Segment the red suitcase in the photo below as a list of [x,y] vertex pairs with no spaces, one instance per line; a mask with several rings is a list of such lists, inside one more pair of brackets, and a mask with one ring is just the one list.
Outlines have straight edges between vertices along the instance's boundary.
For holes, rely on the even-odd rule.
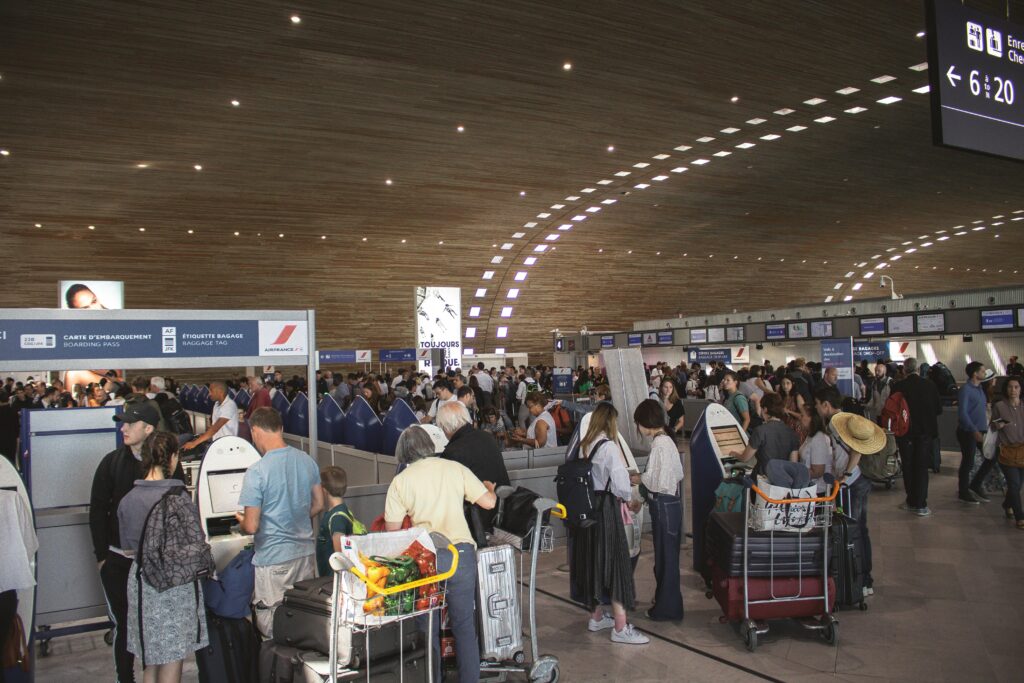
[[[782,577],[750,577],[748,581],[750,601],[801,595],[809,597],[805,600],[789,601],[750,605],[750,618],[756,620],[810,617],[816,617],[825,613],[821,576],[805,576],[801,578],[796,576]],[[725,618],[732,623],[744,620],[743,576],[728,576],[717,564],[712,567],[712,592],[722,608]],[[829,613],[835,608],[835,583],[831,576],[828,580],[829,600]]]

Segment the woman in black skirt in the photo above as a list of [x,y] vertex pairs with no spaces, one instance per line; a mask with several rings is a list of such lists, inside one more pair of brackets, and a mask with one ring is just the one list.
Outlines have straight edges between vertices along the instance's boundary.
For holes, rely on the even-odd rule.
[[[593,610],[587,627],[592,633],[611,628],[611,642],[629,644],[646,644],[650,639],[635,629],[627,620],[627,610],[635,609],[635,588],[623,518],[630,513],[626,506],[632,495],[630,479],[624,455],[618,445],[617,412],[612,403],[601,403],[594,409],[587,432],[580,445],[580,457],[592,460],[591,474],[596,495],[597,516],[595,525],[573,531],[572,574],[575,584],[573,593],[581,596],[588,609]],[[601,603],[606,595],[611,600],[612,614],[607,613]]]

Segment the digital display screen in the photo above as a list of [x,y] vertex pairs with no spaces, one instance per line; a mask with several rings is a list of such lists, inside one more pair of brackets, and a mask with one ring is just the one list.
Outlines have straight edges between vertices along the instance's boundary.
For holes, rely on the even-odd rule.
[[804,339],[808,337],[808,324],[805,322],[796,322],[794,323],[789,323],[788,328],[788,335],[790,339]]
[[227,514],[242,510],[239,501],[245,470],[230,470],[211,472],[207,475],[207,482],[211,498],[213,514]]
[[905,316],[893,316],[888,318],[887,322],[889,334],[897,335],[898,334],[914,334],[914,315],[907,315]]
[[642,333],[628,333],[628,345],[632,347],[633,346],[641,346],[642,342]]
[[828,338],[833,336],[833,321],[829,320],[823,321],[814,321],[810,323],[811,336],[817,338]]
[[919,333],[940,333],[945,331],[945,317],[944,313],[935,313],[933,314],[921,314],[917,316],[917,328]]
[[1017,321],[1018,327],[1024,328],[1024,308],[1017,309]]
[[691,329],[689,335],[691,344],[700,344],[707,343],[707,330],[702,328],[700,329]]
[[1013,309],[997,309],[993,310],[981,310],[981,331],[1012,329],[1014,326],[1014,313]]
[[1002,17],[979,12],[957,0],[931,0],[927,3],[928,23],[927,27],[929,80],[932,111],[933,138],[936,143],[1020,160],[1024,159],[1024,26],[1013,23]]
[[776,340],[784,340],[786,337],[786,326],[783,322],[778,324],[765,324],[765,336],[768,341]]
[[707,339],[708,343],[719,343],[725,341],[725,328],[709,328],[707,334]]
[[614,335],[601,335],[600,342],[601,348],[614,348]]
[[865,336],[880,335],[885,334],[886,330],[885,322],[885,318],[880,317],[876,318],[864,318],[860,319],[860,335]]
[[72,280],[61,280],[59,284],[59,308],[64,309],[124,309],[124,286],[122,281]]
[[732,425],[720,427],[712,427],[711,431],[718,449],[720,458],[729,457],[729,453],[735,451],[742,452],[746,446],[745,442],[738,426]]
[[741,342],[745,340],[745,328],[741,326],[731,327],[726,329],[726,341]]
[[657,345],[674,345],[674,331],[662,331],[657,333]]

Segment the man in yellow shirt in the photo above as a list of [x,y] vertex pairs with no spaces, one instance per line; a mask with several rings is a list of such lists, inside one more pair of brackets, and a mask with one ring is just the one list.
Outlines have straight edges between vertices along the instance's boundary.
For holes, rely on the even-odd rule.
[[[463,511],[463,500],[489,510],[494,508],[497,501],[493,483],[480,481],[471,471],[460,463],[435,457],[435,444],[425,430],[415,425],[403,431],[396,448],[396,456],[400,464],[408,465],[391,482],[386,496],[385,519],[387,531],[400,530],[405,516],[410,516],[414,525],[444,535],[459,552],[458,568],[447,584],[447,608],[455,641],[460,683],[478,683],[480,673],[479,646],[476,629],[475,612],[477,577],[475,545]],[[435,632],[432,637],[434,652],[435,680],[440,680],[440,650],[439,623],[435,622]],[[449,571],[452,563],[451,554],[445,549],[437,548],[437,568],[439,572]]]

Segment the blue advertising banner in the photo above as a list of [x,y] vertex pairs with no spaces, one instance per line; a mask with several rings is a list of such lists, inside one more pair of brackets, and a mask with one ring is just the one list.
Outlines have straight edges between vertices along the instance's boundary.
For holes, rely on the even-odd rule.
[[416,349],[410,348],[406,349],[380,350],[379,357],[380,362],[412,362],[416,360]]
[[821,341],[821,360],[823,369],[835,367],[838,373],[837,387],[844,396],[853,396],[853,379],[854,363],[853,342],[851,337],[846,339],[830,339]]
[[863,360],[873,363],[879,359],[884,359],[888,358],[890,354],[888,341],[874,341],[870,342],[854,342],[854,362],[859,363]]
[[571,394],[573,386],[572,383],[572,372],[571,368],[554,368],[552,377],[553,381],[553,389],[555,394]]
[[670,331],[662,331],[658,332],[657,337],[657,343],[660,345],[674,345],[674,331],[668,330]]
[[702,348],[698,349],[691,349],[688,355],[690,363],[695,362],[703,364],[710,362],[723,362],[729,365],[732,361],[732,352],[731,348]]
[[322,364],[352,364],[356,363],[356,350],[319,350],[319,362]]
[[643,337],[642,333],[628,333],[628,346],[641,346],[642,344]]
[[601,348],[613,348],[615,340],[613,335],[602,335],[600,338],[600,344]]

